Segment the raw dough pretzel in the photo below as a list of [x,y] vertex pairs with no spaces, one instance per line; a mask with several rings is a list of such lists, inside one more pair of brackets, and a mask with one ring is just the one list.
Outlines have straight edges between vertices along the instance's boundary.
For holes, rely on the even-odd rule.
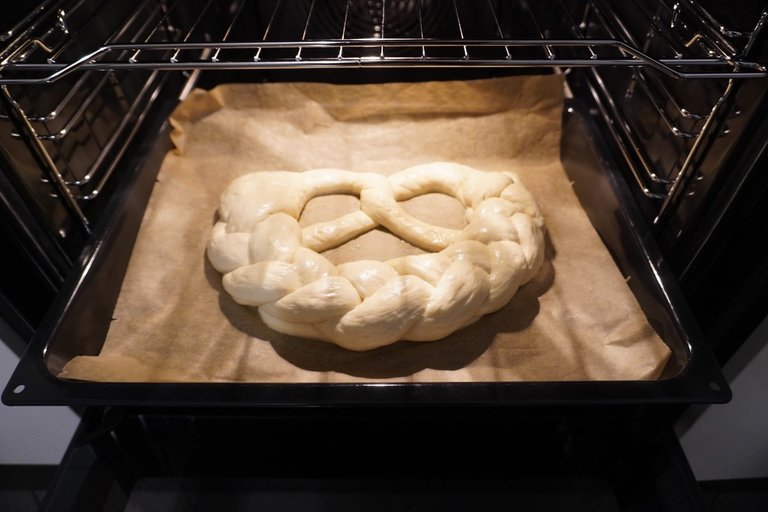
[[[297,173],[280,171],[251,173],[234,180],[222,195],[219,209],[220,219],[213,228],[207,252],[212,265],[223,274],[223,288],[240,304],[258,307],[261,318],[270,328],[286,334],[330,341],[350,350],[368,350],[401,340],[424,341],[440,339],[507,304],[518,289],[538,272],[543,260],[543,218],[533,198],[513,172],[482,172],[463,165],[442,162],[412,167],[390,176],[326,169]],[[381,225],[413,245],[433,253],[402,257],[384,262],[366,260],[334,265],[319,253],[356,237]],[[432,191],[454,196],[466,209],[466,226],[460,230],[434,226],[410,216],[397,203]],[[306,203],[313,197],[332,194],[354,194],[360,197],[360,209],[332,221],[301,228],[297,222]]]

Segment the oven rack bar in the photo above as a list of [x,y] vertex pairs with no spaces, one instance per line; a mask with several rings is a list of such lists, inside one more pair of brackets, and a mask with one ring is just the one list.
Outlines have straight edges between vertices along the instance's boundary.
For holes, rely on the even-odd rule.
[[[257,38],[230,40],[248,21],[242,14],[244,7],[255,8],[266,3],[246,0],[203,0],[197,8],[195,19],[173,43],[156,39],[154,31],[146,40],[125,42],[106,41],[97,47],[79,54],[64,51],[77,46],[87,35],[87,30],[67,29],[66,15],[81,4],[70,0],[69,10],[57,4],[55,17],[50,10],[42,12],[53,26],[37,28],[37,19],[29,25],[38,29],[16,30],[27,37],[17,38],[0,51],[0,85],[26,85],[51,83],[79,69],[105,71],[123,69],[184,70],[223,69],[285,69],[355,67],[527,67],[534,68],[624,66],[651,68],[674,78],[768,78],[766,64],[745,59],[723,33],[732,36],[732,31],[712,29],[713,20],[686,2],[667,5],[666,0],[659,3],[671,15],[672,23],[664,23],[638,5],[637,11],[647,18],[648,31],[667,43],[666,55],[645,51],[631,39],[618,37],[606,39],[589,37],[581,30],[579,18],[563,0],[552,4],[552,8],[561,10],[554,18],[535,11],[527,0],[519,0],[520,16],[530,18],[531,31],[521,38],[511,37],[515,28],[505,27],[500,11],[501,5],[490,0],[469,7],[455,0],[446,8],[455,18],[454,35],[434,37],[426,32],[422,21],[428,11],[421,0],[416,2],[419,25],[418,37],[399,37],[386,33],[388,1],[376,2],[380,11],[373,16],[374,37],[347,37],[351,0],[317,4],[316,0],[311,0],[299,32],[286,35],[274,29],[281,18],[302,13],[301,2],[277,0]],[[332,37],[316,29],[316,11],[329,5],[344,6],[344,16]],[[494,38],[470,37],[465,30],[469,14],[488,17]],[[145,0],[140,5],[158,5],[164,10],[164,19],[178,11],[185,2],[177,0]],[[616,20],[620,17],[604,1],[584,0],[585,13],[599,5],[603,16]],[[574,37],[565,39],[548,37],[555,29],[552,19],[559,19]],[[204,27],[207,16],[222,17],[214,31]],[[437,56],[430,53],[435,49],[455,49],[455,56]],[[696,15],[696,27],[679,20],[682,11],[689,16]],[[329,54],[318,57],[308,56],[308,50],[332,50]],[[290,50],[292,55],[275,55],[274,50]],[[499,51],[492,57],[484,56],[490,48]],[[190,52],[208,50],[205,58]],[[110,0],[106,0],[96,11],[108,8]],[[429,5],[448,4],[448,0],[437,0]],[[374,50],[369,56],[349,55]],[[410,48],[412,55],[397,55]],[[124,23],[134,23],[134,13]],[[65,34],[55,34],[57,26]],[[390,0],[390,12],[394,7],[395,1]]]
[[[717,58],[654,58],[621,41],[588,39],[575,41],[553,40],[530,41],[526,40],[464,40],[390,39],[383,45],[381,40],[328,40],[293,42],[247,42],[217,42],[123,44],[105,45],[71,63],[38,63],[10,62],[0,65],[0,85],[31,85],[52,83],[78,70],[191,70],[280,69],[363,67],[453,67],[532,68],[616,66],[629,67],[649,67],[674,78],[691,79],[767,78],[768,71],[762,63],[751,61],[728,61]],[[376,56],[320,58],[302,56],[303,49],[332,49],[336,50],[381,48],[382,54],[389,49],[412,48],[495,48],[504,49],[521,48],[562,48],[570,50],[582,49],[611,48],[627,56],[588,58],[512,58],[478,58],[463,54],[455,57],[405,56]],[[170,50],[176,57],[166,60],[104,60],[115,52],[146,53]],[[265,49],[295,49],[298,53],[293,57],[267,60],[259,56]],[[255,58],[238,60],[222,60],[221,51],[234,50],[252,50]],[[214,52],[208,59],[194,58],[180,59],[179,53],[188,50],[209,50]],[[23,77],[30,72],[40,72],[41,76]]]

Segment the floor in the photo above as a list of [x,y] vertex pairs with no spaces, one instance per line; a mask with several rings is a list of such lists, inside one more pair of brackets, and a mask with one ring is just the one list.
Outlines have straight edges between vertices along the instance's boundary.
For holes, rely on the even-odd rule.
[[10,512],[29,512],[39,510],[43,500],[49,483],[55,474],[56,466],[46,465],[0,465],[0,510]]
[[[55,475],[56,467],[47,465],[24,466],[20,465],[0,465],[0,511],[17,512],[33,512],[39,510],[49,483]],[[710,512],[768,512],[768,478],[763,479],[702,482],[700,485]],[[160,510],[156,507],[149,507],[153,510]]]
[[768,511],[768,478],[761,479],[714,481],[700,483],[701,488],[710,512],[749,512]]

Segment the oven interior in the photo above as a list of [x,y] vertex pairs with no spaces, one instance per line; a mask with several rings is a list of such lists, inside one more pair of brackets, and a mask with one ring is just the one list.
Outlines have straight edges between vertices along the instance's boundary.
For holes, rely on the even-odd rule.
[[[659,382],[579,383],[456,387],[424,386],[424,396],[405,386],[394,386],[380,401],[489,401],[724,401],[729,393],[701,328],[711,317],[692,313],[689,306],[705,295],[712,255],[734,204],[747,190],[759,198],[763,185],[752,185],[765,146],[766,70],[768,9],[759,1],[746,1],[738,11],[710,1],[635,0],[626,3],[603,0],[512,1],[426,0],[352,0],[329,2],[310,0],[143,0],[133,3],[104,0],[50,0],[11,8],[0,34],[0,175],[4,239],[10,240],[0,292],[1,315],[22,335],[32,340],[3,397],[14,403],[188,403],[272,403],[322,401],[352,403],[370,398],[363,386],[308,386],[290,391],[254,390],[252,386],[108,386],[63,382],[52,377],[73,355],[98,354],[157,169],[168,147],[166,117],[191,89],[238,81],[314,81],[342,83],[472,79],[531,73],[563,73],[569,86],[563,124],[562,161],[569,176],[579,176],[577,195],[655,329],[669,345],[674,356]],[[720,322],[756,312],[760,290],[751,291],[752,301]],[[744,286],[731,291],[743,298]]]

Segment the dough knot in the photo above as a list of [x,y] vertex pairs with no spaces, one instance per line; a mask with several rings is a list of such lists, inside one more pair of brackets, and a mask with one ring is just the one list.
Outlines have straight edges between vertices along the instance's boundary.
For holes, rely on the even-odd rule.
[[[207,249],[208,260],[223,274],[223,288],[241,305],[256,306],[263,321],[274,330],[294,336],[326,340],[351,350],[369,350],[401,340],[426,341],[441,339],[507,304],[521,286],[534,277],[544,259],[544,222],[535,200],[513,172],[484,172],[458,164],[439,162],[409,168],[390,176],[322,168],[303,172],[270,171],[245,175],[233,181],[221,196],[218,221],[213,227]],[[382,261],[364,260],[336,265],[320,254],[382,225],[398,237],[430,253]],[[449,194],[466,208],[466,227],[454,230],[426,223],[406,213],[397,202],[432,192]],[[297,222],[306,203],[314,197],[332,194],[354,194],[360,197],[360,209],[331,221],[302,228]]]

